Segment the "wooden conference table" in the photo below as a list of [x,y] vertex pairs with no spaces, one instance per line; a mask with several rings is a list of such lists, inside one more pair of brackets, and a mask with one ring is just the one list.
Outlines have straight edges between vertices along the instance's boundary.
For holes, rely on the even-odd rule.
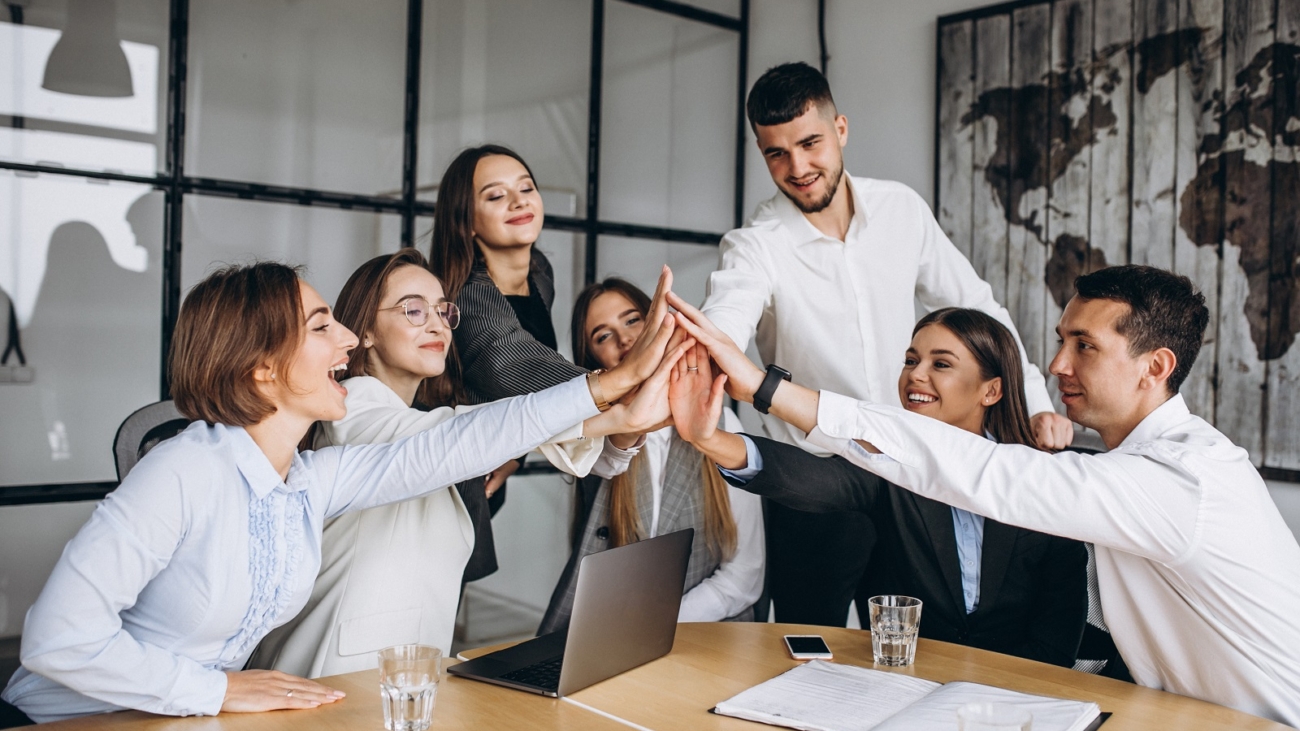
[[[860,630],[761,623],[703,623],[679,625],[673,651],[663,658],[559,700],[445,675],[438,693],[432,729],[563,729],[568,731],[645,729],[757,731],[771,727],[707,713],[714,704],[797,665],[786,653],[781,638],[783,634],[822,634],[839,662],[872,666],[870,635]],[[1185,731],[1287,729],[1283,725],[1209,703],[1026,660],[951,644],[921,639],[913,667],[890,670],[941,682],[967,680],[1038,694],[1092,701],[1113,715],[1102,727],[1102,731],[1178,729]],[[282,729],[313,729],[345,731],[383,728],[376,670],[320,679],[324,683],[349,693],[343,701],[316,709],[255,714],[228,714],[204,718],[174,718],[129,711],[41,726],[51,731],[102,729],[141,729],[148,731],[278,731]],[[496,648],[485,648],[464,653],[473,658]]]

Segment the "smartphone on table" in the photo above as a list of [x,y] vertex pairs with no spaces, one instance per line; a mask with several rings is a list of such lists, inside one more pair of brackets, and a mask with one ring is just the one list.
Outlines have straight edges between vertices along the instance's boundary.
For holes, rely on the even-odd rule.
[[829,660],[834,657],[822,637],[818,635],[785,635],[784,640],[790,655],[793,659],[800,660],[824,659]]

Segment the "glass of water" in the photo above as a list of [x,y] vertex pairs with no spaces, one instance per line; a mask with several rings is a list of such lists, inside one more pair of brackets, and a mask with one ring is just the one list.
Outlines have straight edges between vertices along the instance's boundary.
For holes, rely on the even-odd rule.
[[958,731],[1032,731],[1032,715],[1028,710],[1007,704],[977,702],[964,705],[957,710]]
[[379,651],[379,671],[385,727],[388,731],[424,731],[430,724],[440,678],[441,652],[437,647],[413,644],[390,647]]
[[914,662],[917,638],[922,608],[922,601],[912,597],[893,595],[884,595],[869,598],[869,610],[874,660],[876,664],[888,666],[908,666]]

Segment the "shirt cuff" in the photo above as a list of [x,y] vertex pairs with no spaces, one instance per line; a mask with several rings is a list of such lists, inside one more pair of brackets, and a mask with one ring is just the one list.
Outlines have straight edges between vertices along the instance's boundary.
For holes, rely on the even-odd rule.
[[763,468],[761,453],[758,449],[756,444],[748,435],[740,435],[745,444],[747,461],[745,466],[731,471],[718,465],[718,470],[729,483],[738,486],[744,485],[756,478]]
[[[895,461],[905,464],[911,464],[917,461],[915,454],[904,446],[908,443],[905,435],[900,434],[899,421],[911,418],[923,419],[927,418],[909,414],[900,407],[894,407],[870,404],[826,390],[820,390],[817,425],[808,437],[810,443],[830,450],[846,457],[849,447],[844,446],[844,440],[861,440],[871,443],[875,448],[888,455]],[[863,449],[863,454],[872,454]]]

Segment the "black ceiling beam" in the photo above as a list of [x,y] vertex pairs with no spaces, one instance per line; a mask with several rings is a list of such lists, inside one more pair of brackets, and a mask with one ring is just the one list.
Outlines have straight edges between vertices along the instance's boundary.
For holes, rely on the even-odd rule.
[[673,0],[620,0],[627,4],[643,7],[690,20],[712,25],[723,29],[740,32],[744,26],[742,19],[725,15]]

